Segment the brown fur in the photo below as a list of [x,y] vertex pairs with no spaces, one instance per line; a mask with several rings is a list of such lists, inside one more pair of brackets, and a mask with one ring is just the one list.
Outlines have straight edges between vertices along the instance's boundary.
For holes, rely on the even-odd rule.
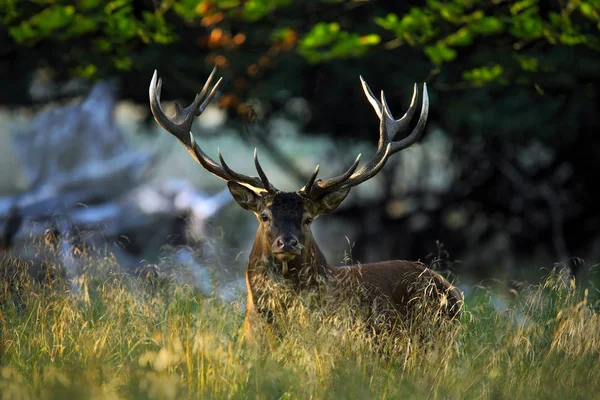
[[[417,311],[423,300],[437,302],[443,315],[449,319],[460,318],[462,299],[461,293],[439,274],[433,271],[420,262],[402,261],[385,261],[376,263],[341,267],[333,267],[328,265],[326,260],[313,238],[309,228],[303,228],[302,222],[306,215],[314,215],[315,204],[297,193],[276,193],[278,194],[261,196],[253,209],[259,218],[262,212],[268,212],[272,221],[260,223],[249,258],[246,271],[246,280],[248,292],[245,323],[245,335],[252,336],[252,328],[258,318],[271,323],[272,311],[261,305],[268,304],[272,288],[269,284],[269,280],[276,276],[283,279],[298,290],[323,282],[331,293],[345,293],[340,288],[358,283],[366,295],[364,301],[369,303],[382,298],[400,317],[405,318]],[[302,250],[299,255],[287,262],[287,266],[274,255],[272,243],[282,233],[298,237]],[[232,190],[234,197],[237,201],[239,196]]]

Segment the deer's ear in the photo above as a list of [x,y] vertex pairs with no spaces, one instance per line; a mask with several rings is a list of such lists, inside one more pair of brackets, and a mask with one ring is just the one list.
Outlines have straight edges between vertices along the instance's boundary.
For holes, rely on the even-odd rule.
[[228,181],[227,184],[229,190],[235,201],[243,208],[250,211],[257,212],[262,198],[260,195],[247,187],[233,181]]
[[312,214],[316,216],[317,215],[329,213],[335,210],[347,196],[351,188],[349,187],[343,187],[335,191],[328,193],[317,199],[313,201],[313,210],[311,210]]

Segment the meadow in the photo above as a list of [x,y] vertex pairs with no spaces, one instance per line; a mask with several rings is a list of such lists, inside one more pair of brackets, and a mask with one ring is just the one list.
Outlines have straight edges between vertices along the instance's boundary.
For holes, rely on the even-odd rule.
[[418,335],[413,326],[393,337],[372,334],[342,306],[316,308],[301,300],[283,314],[276,332],[250,345],[242,337],[244,294],[229,302],[201,294],[192,284],[177,278],[176,268],[167,273],[149,265],[133,274],[121,271],[111,254],[96,251],[78,254],[80,271],[69,279],[60,265],[49,262],[32,271],[32,266],[4,255],[1,261],[0,302],[0,398],[7,399],[344,399],[425,398],[440,399],[592,399],[600,395],[600,323],[597,288],[574,281],[565,283],[560,271],[550,268],[539,284],[519,284],[506,299],[506,307],[498,308],[496,295],[487,287],[478,287],[467,297],[461,321],[436,330],[437,322],[429,325],[428,335]]

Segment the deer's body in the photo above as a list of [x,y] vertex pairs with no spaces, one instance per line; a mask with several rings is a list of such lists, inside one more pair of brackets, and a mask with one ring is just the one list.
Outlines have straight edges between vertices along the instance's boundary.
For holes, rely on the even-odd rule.
[[[432,294],[432,300],[437,296],[445,296],[447,316],[453,318],[459,317],[462,297],[459,291],[439,274],[421,263],[402,260],[394,260],[375,263],[350,265],[341,267],[334,267],[328,266],[315,268],[311,266],[305,266],[301,271],[305,268],[316,269],[320,274],[322,279],[318,282],[323,282],[332,288],[333,292],[340,293],[334,286],[340,285],[348,286],[351,280],[362,285],[370,296],[367,300],[369,303],[379,299],[385,299],[399,315],[405,317],[409,314],[412,300],[421,295],[419,289],[423,290],[426,286],[434,284],[435,288]],[[269,311],[260,307],[261,296],[265,296],[263,283],[270,277],[265,273],[268,268],[281,268],[274,259],[271,264],[257,266],[251,259],[246,271],[247,297],[245,319],[245,330],[249,331],[252,327],[252,320],[257,317],[265,318]],[[286,275],[290,281],[298,283],[298,287],[304,287],[303,281],[307,277],[298,277],[295,267],[287,267],[291,269]]]
[[[247,298],[245,320],[245,332],[247,336],[252,336],[253,325],[257,318],[268,321],[272,312],[264,305],[269,303],[268,297],[272,295],[269,280],[274,275],[281,277],[299,291],[311,285],[323,284],[334,293],[340,295],[346,292],[339,287],[352,287],[358,284],[362,286],[367,308],[375,300],[384,300],[402,317],[408,316],[412,305],[416,305],[426,291],[432,301],[443,301],[447,317],[454,318],[460,315],[462,297],[458,290],[439,274],[419,262],[396,260],[336,267],[330,266],[309,231],[288,233],[303,240],[301,253],[292,259],[283,261],[273,254],[272,245],[273,241],[266,226],[261,224],[257,232],[246,269]],[[308,201],[295,193],[281,193],[274,196],[276,200],[280,196],[288,199],[282,204],[275,201],[269,203],[271,214],[284,226],[298,226],[302,218],[297,211],[303,209],[302,204]],[[346,301],[341,295],[339,301]]]
[[308,286],[323,282],[332,293],[344,292],[338,288],[359,286],[366,302],[381,298],[402,317],[415,310],[418,300],[431,300],[438,303],[443,314],[450,319],[459,316],[462,294],[440,275],[418,262],[404,261],[385,261],[371,264],[336,267],[329,266],[313,237],[310,227],[314,218],[335,210],[348,194],[351,188],[375,176],[384,166],[390,155],[414,144],[423,133],[429,106],[425,85],[419,120],[410,135],[399,141],[393,140],[397,132],[405,128],[415,112],[418,89],[416,84],[411,105],[403,118],[396,120],[392,117],[382,92],[380,101],[375,98],[366,83],[361,79],[364,91],[380,120],[380,133],[377,151],[369,162],[358,170],[360,155],[344,174],[325,180],[317,179],[318,165],[305,187],[296,192],[281,192],[270,183],[260,165],[255,150],[254,161],[259,177],[248,176],[232,171],[219,152],[219,164],[207,156],[197,144],[190,131],[194,117],[200,115],[212,98],[221,80],[208,92],[215,71],[213,70],[202,91],[190,106],[184,109],[177,107],[174,118],[165,117],[160,104],[161,83],[155,71],[150,87],[150,106],[156,121],[180,140],[192,156],[208,171],[225,180],[233,197],[241,207],[255,213],[259,221],[259,225],[246,269],[248,296],[246,311],[246,327],[250,329],[256,317],[269,320],[271,312],[268,308],[266,299],[273,295],[270,279],[275,275],[299,291]]

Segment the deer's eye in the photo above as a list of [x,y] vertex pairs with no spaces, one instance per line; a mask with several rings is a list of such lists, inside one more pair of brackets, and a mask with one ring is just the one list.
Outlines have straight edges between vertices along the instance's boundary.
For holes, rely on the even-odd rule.
[[269,220],[269,215],[265,212],[264,212],[260,214],[260,217],[261,221],[266,222]]
[[313,219],[314,218],[309,217],[304,220],[304,224],[308,226],[309,225],[312,223]]

